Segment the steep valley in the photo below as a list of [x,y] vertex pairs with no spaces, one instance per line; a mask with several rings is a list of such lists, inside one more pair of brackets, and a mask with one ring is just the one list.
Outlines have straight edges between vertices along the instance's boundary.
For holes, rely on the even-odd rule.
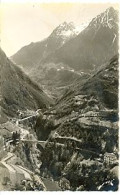
[[[1,123],[1,145],[4,150],[1,150],[1,166],[7,167],[10,173],[14,166],[14,170],[19,177],[20,172],[24,175],[20,178],[25,178],[22,184],[13,182],[13,184],[9,183],[9,179],[3,183],[4,190],[16,189],[25,190],[75,190],[86,191],[99,190],[117,190],[118,182],[118,177],[114,170],[118,169],[118,104],[117,106],[118,98],[117,94],[118,84],[118,56],[115,56],[99,70],[81,83],[77,82],[75,86],[70,89],[52,106],[46,109],[38,109],[22,111],[17,115],[8,117],[7,122]],[[35,186],[34,181],[37,176],[37,185]],[[4,160],[6,155],[8,156],[5,158],[11,160]],[[94,179],[89,180],[90,176]]]
[[118,12],[112,8],[110,8],[94,18],[82,32],[77,33],[73,24],[64,22],[53,31],[50,36],[42,41],[31,44],[22,48],[14,55],[9,59],[0,48],[0,190],[7,191],[15,190],[24,191],[63,191],[67,190],[76,191],[117,191],[119,182],[118,170],[119,160],[119,130],[118,123],[119,119],[118,114],[118,89],[119,77],[118,73],[119,65],[118,42]]

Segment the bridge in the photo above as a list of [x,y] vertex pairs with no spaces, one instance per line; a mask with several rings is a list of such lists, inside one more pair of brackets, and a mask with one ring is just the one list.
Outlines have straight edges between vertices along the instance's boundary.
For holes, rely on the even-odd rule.
[[25,143],[30,143],[37,144],[41,145],[43,149],[44,149],[47,142],[45,141],[31,140],[21,139],[20,141],[24,142]]
[[[52,143],[53,145],[54,142],[43,141],[35,140],[31,140],[21,139],[22,142],[27,143],[34,143],[42,146],[43,150],[44,149],[47,143]],[[60,143],[56,143],[56,145],[64,146],[64,144]]]

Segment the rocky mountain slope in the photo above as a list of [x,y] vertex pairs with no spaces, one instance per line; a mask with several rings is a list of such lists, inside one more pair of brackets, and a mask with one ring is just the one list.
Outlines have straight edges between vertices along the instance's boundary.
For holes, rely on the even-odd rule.
[[[54,108],[49,111],[51,118],[55,120],[56,129],[52,131],[49,137],[49,141],[41,158],[42,160],[41,172],[47,171],[47,175],[51,174],[60,181],[66,179],[67,186],[62,187],[66,189],[77,190],[99,190],[99,186],[107,181],[109,183],[115,179],[115,176],[110,174],[111,169],[116,166],[117,155],[118,151],[118,56],[116,56],[109,61],[109,62],[105,64],[88,79],[81,84],[77,82],[75,87],[69,90],[58,102]],[[112,163],[112,155],[115,157]],[[49,143],[50,141],[55,143],[51,144]],[[106,155],[109,154],[108,160]],[[92,178],[90,182],[91,175],[93,179]],[[100,176],[102,178],[97,178]],[[117,189],[117,185],[115,188]]]
[[9,116],[15,116],[18,110],[36,110],[39,108],[44,108],[48,106],[49,106],[52,101],[40,88],[37,84],[36,84],[27,76],[23,72],[20,68],[12,63],[6,56],[2,50],[0,50],[0,104],[2,112],[6,113]]

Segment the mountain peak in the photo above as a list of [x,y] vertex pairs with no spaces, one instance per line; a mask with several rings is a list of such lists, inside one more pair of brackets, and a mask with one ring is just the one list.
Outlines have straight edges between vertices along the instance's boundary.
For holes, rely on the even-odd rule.
[[66,23],[68,22],[64,22],[57,27],[58,28],[65,30],[72,29],[70,30],[75,29],[74,23],[72,22]]
[[62,23],[57,27],[55,28],[51,35],[52,36],[59,36],[63,37],[72,36],[75,34],[75,27],[73,22],[68,22],[70,23],[64,22]]
[[114,17],[113,18],[117,16],[118,18],[118,14],[117,10],[112,7],[109,7],[109,9],[108,7],[104,13],[110,17]]
[[110,8],[107,8],[104,12],[100,14],[91,21],[90,26],[94,26],[99,28],[101,26],[105,27],[109,27],[110,29],[115,27],[118,22],[118,14],[116,10],[112,7],[108,7]]
[[116,11],[112,6],[106,9],[106,11],[108,11],[112,13],[112,12],[116,12]]

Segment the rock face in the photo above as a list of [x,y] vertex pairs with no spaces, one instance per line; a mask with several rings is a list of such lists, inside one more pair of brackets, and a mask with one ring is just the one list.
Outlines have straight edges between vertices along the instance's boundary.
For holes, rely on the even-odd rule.
[[28,109],[35,110],[39,108],[43,108],[47,106],[52,102],[50,98],[42,91],[38,85],[33,82],[29,77],[25,75],[20,68],[12,63],[6,56],[2,50],[0,50],[0,104],[2,111],[8,115],[15,115],[18,110],[24,110]]

